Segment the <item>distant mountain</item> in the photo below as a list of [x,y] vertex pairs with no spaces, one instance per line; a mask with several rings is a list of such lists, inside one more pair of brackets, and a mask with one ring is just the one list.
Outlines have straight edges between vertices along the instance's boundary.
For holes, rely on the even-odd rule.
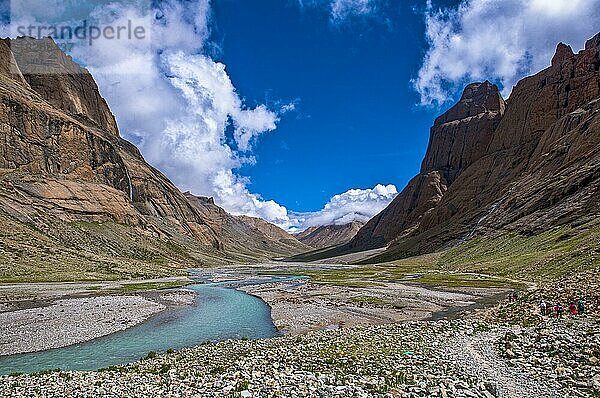
[[215,204],[213,199],[195,196],[190,193],[185,193],[186,197],[193,206],[207,221],[210,226],[217,234],[224,245],[231,248],[236,248],[238,255],[245,255],[252,259],[258,256],[269,257],[281,257],[293,253],[305,252],[311,249],[277,226],[258,218],[243,216],[233,216]]
[[576,54],[565,44],[559,44],[550,67],[518,82],[507,102],[503,100],[497,87],[489,82],[471,84],[466,87],[459,102],[436,120],[432,128],[429,146],[420,172],[387,208],[367,223],[348,244],[304,258],[312,260],[388,246],[384,253],[367,261],[377,262],[431,252],[457,245],[477,237],[502,233],[515,233],[525,236],[532,236],[559,226],[567,226],[584,231],[600,214],[600,33],[585,44],[585,49]]
[[182,193],[161,173],[146,162],[136,147],[120,137],[115,119],[91,75],[61,51],[51,39],[20,38],[0,40],[0,123],[2,134],[0,147],[0,281],[86,279],[143,277],[179,273],[189,268],[215,264],[253,261],[302,252],[307,248],[289,236],[289,242],[274,240],[257,229],[231,216],[213,204],[200,205]]
[[312,248],[301,242],[294,236],[288,233],[279,227],[264,220],[259,218],[246,216],[243,215],[235,217],[240,221],[254,228],[273,242],[278,242],[283,245],[292,247],[295,252],[299,250],[304,251],[310,250]]
[[328,247],[341,245],[350,241],[357,233],[364,224],[363,222],[355,221],[350,223],[342,225],[330,225],[315,227],[311,227],[304,231],[295,235],[296,238],[301,242],[315,249],[322,249]]

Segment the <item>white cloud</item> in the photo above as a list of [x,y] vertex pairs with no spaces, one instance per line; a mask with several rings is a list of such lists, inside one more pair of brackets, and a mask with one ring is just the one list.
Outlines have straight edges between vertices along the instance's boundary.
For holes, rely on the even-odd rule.
[[375,12],[377,0],[333,0],[331,4],[331,16],[334,21],[340,21],[352,16],[362,16],[371,14]]
[[239,149],[243,151],[248,151],[252,149],[252,140],[254,139],[263,133],[276,129],[277,116],[264,105],[260,105],[251,110],[238,108],[232,113],[235,128],[234,137]]
[[[198,0],[182,2],[174,0],[159,2],[157,8],[143,7],[144,0],[122,0],[96,7],[89,13],[89,20],[116,26],[126,24],[130,20],[136,25],[149,27],[151,40],[109,40],[101,37],[90,46],[86,41],[77,42],[71,52],[74,58],[84,63],[92,73],[116,116],[123,136],[136,144],[150,163],[161,170],[182,190],[189,190],[198,195],[213,196],[219,204],[232,213],[256,216],[286,226],[289,222],[286,208],[272,201],[266,201],[248,190],[248,179],[235,173],[241,165],[256,161],[249,153],[258,136],[276,128],[278,116],[264,105],[248,108],[238,94],[223,64],[215,62],[203,51],[209,35],[210,7],[209,0]],[[234,130],[234,146],[228,145],[225,132],[231,123]],[[29,17],[41,22],[40,18]]]
[[322,210],[312,213],[297,213],[292,217],[295,222],[297,230],[302,230],[312,226],[331,225],[341,225],[349,223],[353,221],[367,221],[387,207],[398,193],[397,188],[393,185],[384,186],[379,184],[371,189],[352,189],[332,197]]
[[[209,34],[210,9],[208,0],[188,1],[185,8],[176,0],[161,2],[159,11],[138,6],[144,0],[123,0],[93,9],[90,19],[106,24],[121,25],[131,19],[135,25],[148,26],[151,31],[151,40],[140,41],[99,39],[90,47],[87,42],[77,43],[70,53],[90,69],[117,118],[122,135],[136,144],[149,162],[167,175],[180,189],[206,196],[213,196],[217,203],[233,214],[243,214],[263,218],[289,230],[324,224],[346,223],[357,219],[366,221],[385,207],[397,193],[396,187],[379,185],[372,189],[350,191],[333,197],[320,212],[300,214],[290,212],[283,206],[249,191],[247,178],[238,174],[237,170],[241,165],[255,162],[250,151],[260,135],[275,129],[280,115],[295,111],[298,100],[288,103],[276,102],[277,114],[262,104],[252,108],[245,106],[230,78],[224,64],[216,62],[205,54],[204,47]],[[226,130],[231,124],[235,146],[227,143]]]
[[575,51],[589,38],[597,32],[600,19],[600,0],[465,0],[456,8],[434,9],[429,1],[426,17],[426,34],[429,46],[417,78],[413,82],[423,105],[442,103],[453,98],[452,94],[470,81],[490,79],[503,85],[503,95],[508,96],[514,84],[523,77],[548,66],[558,42],[562,41],[573,46]]
[[296,103],[297,101],[293,102],[283,104],[280,108],[279,114],[285,114],[287,113],[296,111],[297,108]]
[[353,17],[358,17],[371,16],[376,14],[382,0],[297,0],[301,7],[309,6],[312,7],[327,7],[330,15],[331,22],[336,24],[341,23]]

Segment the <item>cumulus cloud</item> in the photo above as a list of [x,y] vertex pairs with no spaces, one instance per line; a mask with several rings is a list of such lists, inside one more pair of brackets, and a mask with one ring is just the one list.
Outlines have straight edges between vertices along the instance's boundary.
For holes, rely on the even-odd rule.
[[468,82],[487,79],[493,80],[503,86],[503,94],[506,98],[518,80],[549,65],[557,43],[561,41],[572,45],[576,51],[587,39],[597,33],[600,16],[600,0],[465,0],[456,8],[434,8],[430,0],[426,11],[426,36],[429,46],[419,72],[413,83],[420,96],[422,105],[439,104],[451,99],[453,94]]
[[[73,8],[87,7],[85,19],[101,26],[126,26],[130,20],[133,25],[147,27],[147,40],[111,40],[101,37],[91,45],[84,41],[76,41],[70,53],[91,71],[116,116],[123,136],[137,144],[147,160],[162,171],[182,190],[189,190],[198,195],[213,196],[219,204],[234,214],[245,214],[260,217],[284,226],[289,224],[286,208],[272,201],[263,200],[259,195],[248,190],[248,179],[237,174],[236,170],[244,164],[255,162],[250,152],[259,135],[276,129],[279,116],[264,105],[251,108],[245,105],[229,77],[225,65],[214,61],[205,51],[210,29],[210,0],[192,0],[183,2],[175,0],[152,3],[142,0],[121,0],[100,4],[96,2],[79,2],[77,7],[59,7],[64,23],[74,23]],[[46,22],[36,8],[21,7],[21,15],[39,23]],[[226,132],[230,125],[233,129],[233,143],[227,143]],[[53,23],[61,17],[55,11],[52,15]],[[36,12],[25,15],[29,9]]]
[[338,21],[347,19],[348,17],[355,16],[368,15],[374,13],[376,9],[377,1],[375,0],[334,0],[331,4],[331,16],[333,20]]
[[[242,165],[256,162],[251,151],[261,135],[276,129],[280,116],[295,111],[297,100],[287,103],[275,101],[276,112],[262,104],[252,107],[246,106],[229,77],[226,66],[213,60],[206,51],[211,16],[209,0],[189,0],[184,3],[174,0],[152,3],[142,0],[118,0],[103,3],[79,1],[77,16],[63,3],[52,12],[52,22],[78,23],[82,14],[81,7],[87,7],[84,14],[88,21],[104,26],[120,26],[132,21],[133,25],[148,27],[147,40],[110,40],[100,37],[91,46],[87,41],[75,42],[69,53],[91,71],[117,119],[122,135],[139,147],[147,161],[165,173],[179,188],[200,195],[214,197],[217,203],[233,214],[260,217],[289,230],[324,224],[346,223],[355,220],[367,220],[385,207],[397,193],[395,187],[379,185],[372,189],[350,191],[333,197],[320,212],[299,214],[290,212],[283,206],[248,190],[249,180],[237,172]],[[35,15],[26,15],[28,7],[22,7],[23,21],[46,23],[43,11],[36,9]],[[359,2],[354,2],[357,8],[339,12],[360,12]],[[233,132],[233,142],[228,140],[226,134],[230,127]]]
[[393,185],[384,186],[380,184],[371,189],[352,189],[332,197],[322,210],[313,213],[295,214],[293,220],[295,221],[297,230],[303,230],[312,226],[331,225],[343,225],[355,221],[359,221],[366,222],[381,211],[388,206],[398,193],[397,188]]

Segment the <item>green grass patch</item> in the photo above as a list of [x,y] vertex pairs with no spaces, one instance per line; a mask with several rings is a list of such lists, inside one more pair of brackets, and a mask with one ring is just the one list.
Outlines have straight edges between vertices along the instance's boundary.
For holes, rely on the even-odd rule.
[[249,389],[249,381],[247,380],[241,380],[236,384],[235,391],[237,392],[241,392]]
[[321,278],[316,279],[312,282],[319,284],[353,288],[367,288],[380,286],[384,286],[384,284],[370,281],[366,280],[354,280],[350,278],[348,279],[337,279]]
[[514,233],[507,234],[492,238],[478,238],[450,250],[441,255],[438,262],[440,269],[462,272],[471,272],[492,275],[509,278],[543,282],[558,280],[569,274],[597,269],[600,265],[600,226],[594,224],[578,230],[568,227],[557,228],[534,236],[525,236]]
[[31,376],[43,376],[61,372],[61,369],[59,368],[55,368],[57,369],[49,369],[32,373],[31,372]]
[[454,273],[450,273],[428,272],[418,277],[415,282],[421,283],[434,286],[453,287],[493,288],[512,288],[523,289],[527,287],[527,284],[505,279],[485,275],[481,275]]
[[545,283],[560,280],[568,275],[593,270],[600,268],[600,221],[595,221],[576,227],[567,226],[550,230],[534,236],[526,236],[515,233],[511,233],[485,238],[477,238],[446,251],[407,258],[379,264],[358,266],[338,269],[299,271],[303,275],[311,276],[312,282],[342,286],[357,286],[390,282],[408,283],[413,282],[436,286],[452,287],[507,288],[525,289],[530,282]]
[[103,368],[98,369],[98,372],[115,372],[122,373],[126,371],[127,369],[126,367],[117,365],[111,365],[111,366]]

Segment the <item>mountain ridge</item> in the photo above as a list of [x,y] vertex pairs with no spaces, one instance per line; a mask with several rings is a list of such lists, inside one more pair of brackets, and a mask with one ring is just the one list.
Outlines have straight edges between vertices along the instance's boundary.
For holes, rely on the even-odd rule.
[[488,82],[471,84],[466,87],[461,100],[436,120],[431,130],[431,138],[420,172],[394,200],[390,205],[366,224],[349,244],[303,258],[313,260],[384,247],[389,247],[384,253],[371,258],[364,262],[381,262],[450,248],[475,237],[506,232],[533,235],[561,225],[583,225],[597,217],[600,206],[600,100],[600,33],[586,42],[585,48],[575,55],[567,45],[559,44],[551,66],[518,82],[507,102],[502,99],[496,86]]
[[[0,126],[4,135],[0,145],[0,222],[4,231],[0,236],[3,249],[0,254],[0,280],[33,281],[39,279],[103,279],[159,276],[185,273],[185,269],[212,264],[260,261],[306,250],[300,243],[283,244],[271,240],[252,226],[242,227],[247,233],[226,239],[218,233],[219,222],[210,218],[223,210],[203,212],[164,175],[146,162],[136,147],[120,137],[116,123],[92,76],[67,56],[49,39],[2,39],[0,46]],[[12,51],[25,45],[31,50],[40,53],[40,64],[20,66],[19,59],[32,60]],[[46,64],[50,67],[46,74],[40,72]]]
[[311,227],[302,232],[295,234],[295,236],[299,241],[304,243],[314,249],[321,249],[333,246],[344,244],[350,241],[364,224],[364,222],[354,221],[349,223],[340,225],[327,225]]

